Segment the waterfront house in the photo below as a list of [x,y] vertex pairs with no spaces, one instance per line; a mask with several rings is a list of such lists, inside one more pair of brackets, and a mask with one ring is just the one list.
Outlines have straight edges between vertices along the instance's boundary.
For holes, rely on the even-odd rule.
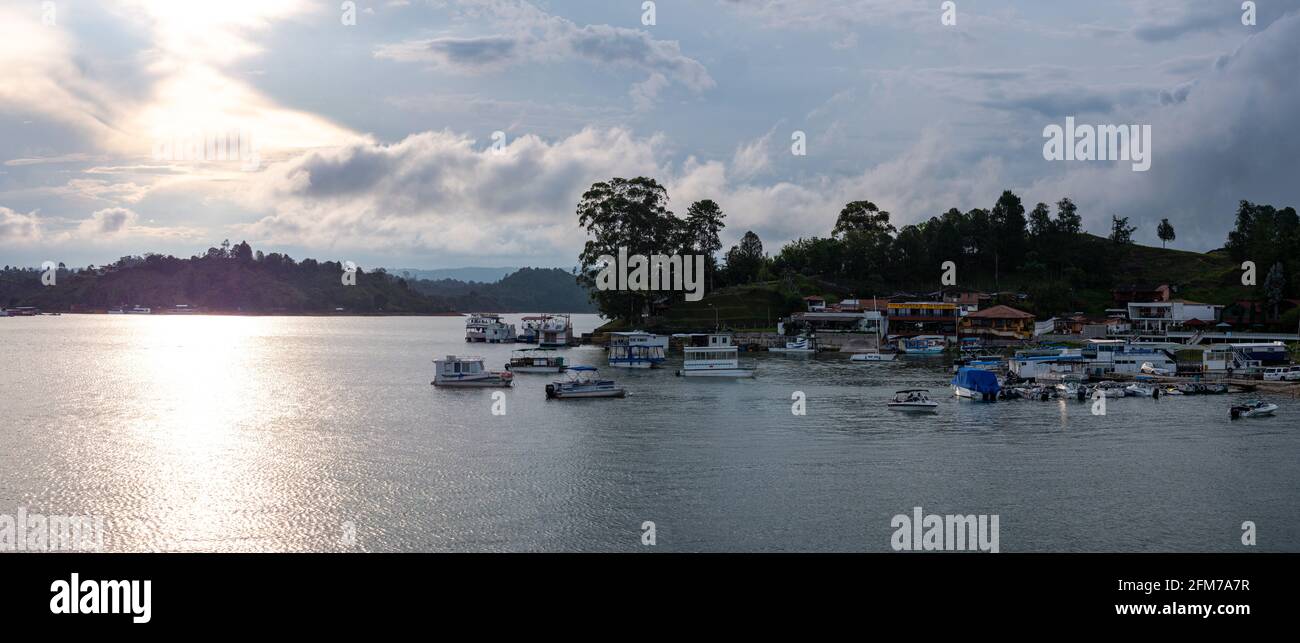
[[1127,304],[1128,318],[1135,335],[1163,336],[1169,331],[1183,330],[1190,321],[1197,320],[1211,327],[1218,323],[1223,309],[1222,305],[1200,303],[1183,300],[1136,302]]
[[807,312],[820,312],[826,310],[826,298],[819,296],[808,296],[803,298],[806,306]]
[[957,334],[957,325],[960,318],[958,306],[952,303],[928,301],[930,302],[911,302],[889,303],[887,309],[889,329],[890,334],[898,337],[934,336],[952,337],[954,342]]
[[960,321],[960,335],[967,337],[977,337],[987,340],[1029,341],[1034,337],[1035,325],[1035,315],[1004,305],[997,305],[966,314]]

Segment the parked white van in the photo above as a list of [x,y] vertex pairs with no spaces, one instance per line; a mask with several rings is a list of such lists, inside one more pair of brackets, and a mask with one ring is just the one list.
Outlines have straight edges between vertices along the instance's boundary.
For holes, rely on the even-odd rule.
[[1266,381],[1300,381],[1300,366],[1283,366],[1281,367],[1268,367],[1263,370],[1263,379]]

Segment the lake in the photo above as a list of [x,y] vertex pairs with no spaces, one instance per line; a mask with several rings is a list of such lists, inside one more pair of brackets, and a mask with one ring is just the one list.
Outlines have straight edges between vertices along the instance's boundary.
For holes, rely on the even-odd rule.
[[[0,392],[0,514],[96,515],[106,518],[105,549],[124,551],[890,551],[891,518],[920,506],[928,514],[998,514],[1001,551],[1300,551],[1300,401],[1277,398],[1278,417],[1229,421],[1228,408],[1241,395],[1110,399],[1106,416],[1094,416],[1088,403],[1019,401],[984,404],[950,398],[948,362],[940,357],[861,365],[838,355],[741,354],[759,370],[752,381],[715,381],[675,377],[681,354],[671,354],[668,368],[637,372],[601,369],[630,390],[625,399],[547,401],[543,388],[555,375],[519,374],[504,395],[505,415],[493,415],[493,389],[449,390],[430,386],[435,356],[476,353],[500,370],[516,345],[465,345],[462,317],[291,317],[67,315],[0,319],[4,377]],[[882,406],[894,389],[929,387],[941,406],[933,417],[900,416]],[[604,350],[583,346],[565,350],[574,363],[604,366]],[[1258,547],[1241,545],[1242,522],[1257,524]],[[575,332],[589,332],[600,319],[575,315]],[[642,545],[642,524],[654,522],[655,546]],[[791,413],[796,390],[806,398],[806,416]]]

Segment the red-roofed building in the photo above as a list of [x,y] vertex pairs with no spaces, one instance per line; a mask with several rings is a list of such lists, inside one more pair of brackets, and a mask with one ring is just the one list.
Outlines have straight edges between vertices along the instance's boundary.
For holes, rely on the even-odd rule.
[[965,337],[979,337],[991,340],[1011,340],[1028,341],[1034,337],[1035,323],[1035,315],[1004,305],[996,305],[991,307],[968,314],[961,319],[959,334]]

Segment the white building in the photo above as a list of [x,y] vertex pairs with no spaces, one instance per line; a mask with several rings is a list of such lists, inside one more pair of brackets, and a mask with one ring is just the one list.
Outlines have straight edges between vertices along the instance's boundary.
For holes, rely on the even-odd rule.
[[1172,330],[1182,330],[1189,322],[1198,321],[1202,326],[1213,327],[1221,318],[1223,305],[1206,304],[1181,300],[1175,300],[1164,302],[1139,302],[1129,303],[1127,307],[1129,322],[1132,332],[1142,335],[1161,335]]

